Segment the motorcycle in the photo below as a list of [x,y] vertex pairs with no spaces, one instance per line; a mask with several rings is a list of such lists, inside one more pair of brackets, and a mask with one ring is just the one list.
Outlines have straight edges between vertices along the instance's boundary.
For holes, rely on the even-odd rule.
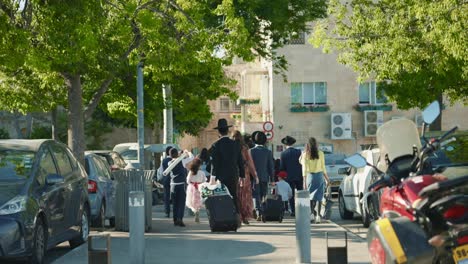
[[372,166],[381,177],[369,187],[369,192],[363,197],[363,201],[367,201],[378,192],[380,196],[380,219],[372,223],[368,232],[368,245],[373,263],[468,263],[468,237],[466,233],[466,219],[468,212],[467,194],[468,186],[468,175],[458,178],[449,180],[441,174],[448,167],[432,165],[433,159],[440,149],[457,139],[453,138],[447,139],[458,127],[455,127],[437,139],[427,140],[424,136],[425,126],[433,122],[441,112],[438,102],[434,102],[423,111],[424,124],[422,130],[422,137],[426,144],[422,146],[417,127],[412,121],[405,119],[391,120],[380,127],[377,132],[377,140],[381,153],[380,166],[373,166],[357,153],[345,159],[347,163],[354,167]]

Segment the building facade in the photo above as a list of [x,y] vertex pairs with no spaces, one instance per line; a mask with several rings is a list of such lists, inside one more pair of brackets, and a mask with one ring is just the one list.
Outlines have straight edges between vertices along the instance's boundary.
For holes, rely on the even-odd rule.
[[[420,109],[400,110],[395,103],[388,102],[376,83],[371,80],[358,84],[356,73],[338,62],[335,54],[326,54],[307,43],[308,36],[304,35],[278,51],[279,55],[284,55],[289,64],[285,79],[281,74],[274,74],[272,63],[259,60],[251,63],[238,62],[226,70],[236,76],[238,83],[235,88],[244,104],[237,104],[224,97],[210,103],[214,117],[208,128],[197,138],[184,138],[179,142],[182,147],[209,147],[218,137],[215,128],[217,119],[226,118],[234,127],[242,132],[250,133],[256,130],[263,130],[263,123],[269,121],[273,123],[273,129],[270,133],[269,145],[276,158],[283,149],[280,139],[288,135],[297,139],[296,146],[304,145],[310,137],[314,137],[328,150],[349,154],[371,147],[376,144],[376,131],[381,124],[395,118],[407,118],[414,121],[420,126],[422,122]],[[449,102],[445,102],[446,107],[442,111],[442,129],[447,130],[456,125],[462,130],[468,130],[468,122],[462,122],[468,113],[468,108],[459,102],[451,106]]]

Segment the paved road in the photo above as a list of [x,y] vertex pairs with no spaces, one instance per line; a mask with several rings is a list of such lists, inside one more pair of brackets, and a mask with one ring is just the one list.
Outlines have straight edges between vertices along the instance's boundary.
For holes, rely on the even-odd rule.
[[[343,220],[339,217],[337,198],[333,198],[334,204],[332,209],[332,213],[331,220],[345,229],[349,232],[353,233],[364,239],[366,238],[367,228],[363,228],[360,217],[356,216],[353,220]],[[65,242],[54,248],[48,251],[46,256],[45,263],[50,264],[55,262],[63,256],[71,252],[71,250],[67,242]],[[8,264],[14,264],[27,263],[23,261],[10,261],[8,262],[1,262]]]

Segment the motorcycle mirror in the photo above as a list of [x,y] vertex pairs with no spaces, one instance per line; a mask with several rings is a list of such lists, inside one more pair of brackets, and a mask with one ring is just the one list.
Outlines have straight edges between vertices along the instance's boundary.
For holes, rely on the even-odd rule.
[[350,165],[356,168],[360,168],[364,167],[368,164],[365,158],[359,154],[357,153],[355,154],[350,156],[344,159],[345,162]]
[[429,124],[430,124],[439,116],[440,112],[440,106],[438,101],[435,101],[430,104],[430,105],[426,107],[422,113],[422,115],[424,123]]

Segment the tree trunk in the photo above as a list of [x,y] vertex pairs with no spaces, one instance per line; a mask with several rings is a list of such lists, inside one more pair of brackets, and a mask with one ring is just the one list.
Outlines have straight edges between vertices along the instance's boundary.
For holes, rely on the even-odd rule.
[[[161,143],[161,130],[159,122],[155,121],[153,127],[153,133],[156,144]],[[161,161],[161,153],[154,153],[153,157],[154,159],[155,168],[156,170],[159,168]]]
[[68,109],[67,113],[68,117],[68,145],[79,161],[84,165],[85,138],[84,131],[83,105],[82,100],[82,89],[80,75],[78,74],[64,74],[64,76],[68,91]]

